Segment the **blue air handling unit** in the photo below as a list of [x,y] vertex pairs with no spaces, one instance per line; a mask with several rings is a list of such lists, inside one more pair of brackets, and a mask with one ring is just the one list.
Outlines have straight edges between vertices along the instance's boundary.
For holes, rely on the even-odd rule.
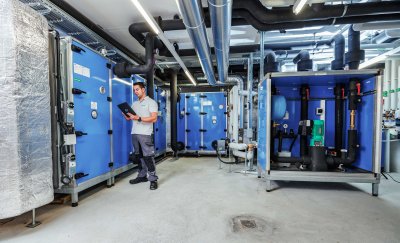
[[116,175],[133,167],[128,164],[128,153],[131,149],[130,130],[130,124],[124,120],[119,111],[114,109],[116,104],[121,101],[132,102],[133,96],[131,83],[130,79],[115,81],[111,70],[113,63],[107,58],[69,37],[64,37],[60,43],[61,60],[62,94],[61,105],[62,109],[60,123],[62,133],[63,143],[60,149],[61,159],[58,165],[60,172],[60,186],[54,190],[59,193],[71,194],[72,206],[78,206],[78,192],[107,180],[107,186],[112,186]]
[[[373,195],[377,195],[380,176],[380,151],[381,129],[379,124],[381,107],[381,79],[380,72],[375,70],[364,70],[362,71],[337,71],[293,73],[275,73],[267,75],[265,80],[260,83],[259,90],[259,101],[258,158],[260,164],[266,174],[267,182],[267,190],[271,190],[271,181],[276,180],[342,182],[357,182],[372,183]],[[297,130],[301,100],[299,88],[308,87],[307,109],[306,120],[302,123],[310,125],[310,129],[304,127],[307,141],[312,133],[312,120],[323,120],[325,128],[324,144],[314,141],[314,146],[307,145],[309,152],[299,157],[280,158],[275,155],[276,149],[273,145],[275,141],[271,132],[274,124],[288,124],[288,129]],[[348,121],[349,132],[339,131],[346,134],[348,151],[339,157],[335,150],[325,148],[335,146],[335,98],[334,89],[335,85],[344,85],[348,94],[346,104],[349,110],[345,111],[344,115],[351,118]],[[272,90],[271,85],[278,89],[278,94],[286,97],[288,101],[286,118],[268,122],[272,120],[271,107],[267,104]],[[283,162],[293,164],[290,169],[282,170],[278,165]],[[297,141],[293,148],[292,156],[299,156],[299,147]],[[357,105],[357,116],[354,116],[354,103],[360,99],[363,101]],[[288,141],[281,146],[288,146],[293,141]],[[370,139],[372,131],[374,139]],[[358,80],[355,84],[352,80]]]
[[208,92],[206,93],[186,93],[180,94],[180,99],[177,105],[178,107],[178,144],[184,144],[185,150],[184,152],[192,152],[209,154],[216,153],[212,146],[212,141],[226,138],[227,115],[226,110],[226,94],[223,92]]

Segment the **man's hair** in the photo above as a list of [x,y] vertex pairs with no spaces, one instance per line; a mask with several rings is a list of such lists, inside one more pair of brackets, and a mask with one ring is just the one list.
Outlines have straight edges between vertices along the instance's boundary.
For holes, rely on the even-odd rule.
[[140,86],[140,88],[144,89],[145,87],[144,83],[142,82],[136,82],[132,85],[136,86]]

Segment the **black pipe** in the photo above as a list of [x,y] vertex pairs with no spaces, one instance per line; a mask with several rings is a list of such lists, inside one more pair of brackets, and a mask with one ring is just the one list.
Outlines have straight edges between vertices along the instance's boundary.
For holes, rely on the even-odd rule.
[[325,151],[326,151],[326,148],[322,146],[310,146],[311,161],[310,166],[311,170],[314,171],[327,171],[328,167],[327,167]]
[[348,33],[348,51],[345,56],[345,61],[347,65],[348,63],[349,69],[358,69],[361,60],[364,60],[365,56],[365,51],[360,49],[360,32],[358,31],[354,31],[353,29],[353,25],[349,28]]
[[133,74],[148,74],[148,72],[153,70],[155,61],[154,54],[154,35],[150,33],[148,33],[146,37],[146,49],[145,51],[146,63],[142,65],[133,65],[125,62],[116,64],[113,69],[114,74],[121,78],[128,78]]
[[[303,121],[308,120],[308,109],[309,91],[309,87],[306,85],[302,85],[300,90],[301,100],[301,115],[300,120]],[[300,138],[300,156],[304,157],[305,156],[308,154],[307,137],[307,135],[301,135]]]
[[146,81],[147,95],[152,99],[154,99],[154,64],[153,66],[146,74]]
[[[331,40],[322,40],[318,41],[302,41],[286,43],[276,43],[264,44],[264,49],[273,50],[277,55],[284,54],[291,54],[300,52],[296,50],[291,50],[292,47],[313,46],[330,45]],[[248,45],[230,46],[230,53],[246,53],[259,51],[261,45],[255,44],[257,45]],[[177,53],[181,56],[195,56],[196,54],[195,49],[180,49]],[[211,54],[215,54],[213,46],[211,49]],[[171,56],[168,53],[167,56]]]
[[279,72],[280,66],[279,67],[279,62],[276,61],[276,56],[274,52],[270,50],[266,52],[266,55],[264,61],[264,74],[266,73],[275,72]]
[[400,13],[400,7],[397,1],[387,2],[377,2],[348,4],[328,5],[312,5],[310,8],[307,4],[298,15],[294,14],[292,7],[287,7],[273,8],[271,9],[265,8],[259,0],[234,0],[232,6],[233,9],[232,14],[233,18],[238,17],[237,12],[239,10],[245,11],[250,14],[256,19],[262,23],[267,23],[272,24],[286,22],[295,22],[310,21],[323,20],[327,19],[359,16],[372,15],[385,14]]
[[400,20],[400,14],[387,14],[375,15],[361,16],[357,16],[338,18],[333,18],[321,20],[304,21],[290,22],[284,22],[272,24],[264,23],[260,21],[248,12],[245,10],[237,9],[239,10],[235,10],[236,16],[247,21],[247,24],[251,25],[259,31],[265,31],[282,30],[304,28],[318,26],[336,25],[347,24],[353,24],[370,22],[389,21]]
[[337,166],[341,165],[348,166],[355,162],[356,158],[357,149],[359,146],[357,143],[357,130],[348,130],[348,148],[347,153],[342,153],[341,157],[327,157],[326,161],[328,165],[333,166]]
[[344,85],[340,84],[339,84],[334,87],[335,102],[335,150],[337,155],[335,156],[340,157],[341,155],[341,150],[343,147],[343,122],[344,108],[343,104],[344,98]]
[[[359,146],[357,142],[357,130],[351,127],[348,131],[348,140],[347,144],[348,146],[347,153],[342,153],[340,158],[338,157],[328,157],[327,160],[328,165],[333,166],[337,166],[341,165],[348,166],[355,162],[356,158],[357,150]],[[358,109],[358,105],[361,101],[360,94],[361,89],[360,82],[355,80],[351,80],[349,84],[348,105],[348,110],[354,111]]]
[[348,105],[348,110],[357,110],[358,104],[361,103],[361,85],[359,81],[354,79],[350,81],[349,86]]
[[171,94],[171,102],[170,106],[171,112],[171,147],[174,152],[174,156],[176,156],[178,150],[177,147],[177,100],[178,96],[177,89],[177,71],[172,69],[171,74],[170,92]]
[[283,135],[283,133],[280,129],[278,132],[278,152],[282,152]]
[[284,163],[289,163],[293,164],[298,163],[302,164],[307,165],[311,163],[311,158],[307,156],[297,157],[283,157],[271,156],[273,161],[275,162]]
[[307,71],[312,70],[313,66],[313,62],[310,58],[309,52],[306,50],[301,50],[296,57],[294,57],[293,61],[296,65],[297,63],[297,71]]
[[136,62],[140,64],[144,63],[141,58],[140,58],[128,49],[123,45],[113,38],[108,34],[98,25],[93,22],[88,18],[82,14],[64,0],[50,0],[52,3],[64,11],[78,21],[97,34],[112,45],[124,53],[129,57]]
[[331,70],[343,70],[344,66],[344,62],[345,44],[345,39],[343,35],[342,34],[338,34],[333,37],[332,42],[336,43],[335,44],[334,49],[334,55],[335,59],[331,62]]

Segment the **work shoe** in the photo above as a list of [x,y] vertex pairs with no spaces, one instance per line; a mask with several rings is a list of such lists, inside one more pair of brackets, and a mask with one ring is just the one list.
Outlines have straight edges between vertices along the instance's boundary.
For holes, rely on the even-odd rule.
[[151,181],[150,184],[150,190],[156,190],[158,187],[158,182],[156,181]]
[[144,182],[147,182],[148,181],[147,177],[138,177],[129,181],[130,184],[136,184]]

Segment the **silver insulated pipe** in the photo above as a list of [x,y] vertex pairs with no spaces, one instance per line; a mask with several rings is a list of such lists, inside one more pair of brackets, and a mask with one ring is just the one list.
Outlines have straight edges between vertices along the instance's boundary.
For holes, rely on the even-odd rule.
[[208,0],[208,4],[209,8],[211,24],[214,41],[215,54],[217,63],[219,81],[224,82],[226,81],[228,73],[229,61],[230,31],[231,27],[232,9],[232,0]]
[[201,1],[199,0],[176,0],[181,15],[186,28],[193,44],[201,65],[203,71],[207,78],[208,83],[211,85],[216,85],[216,80],[215,78],[211,56],[210,46],[208,41]]

